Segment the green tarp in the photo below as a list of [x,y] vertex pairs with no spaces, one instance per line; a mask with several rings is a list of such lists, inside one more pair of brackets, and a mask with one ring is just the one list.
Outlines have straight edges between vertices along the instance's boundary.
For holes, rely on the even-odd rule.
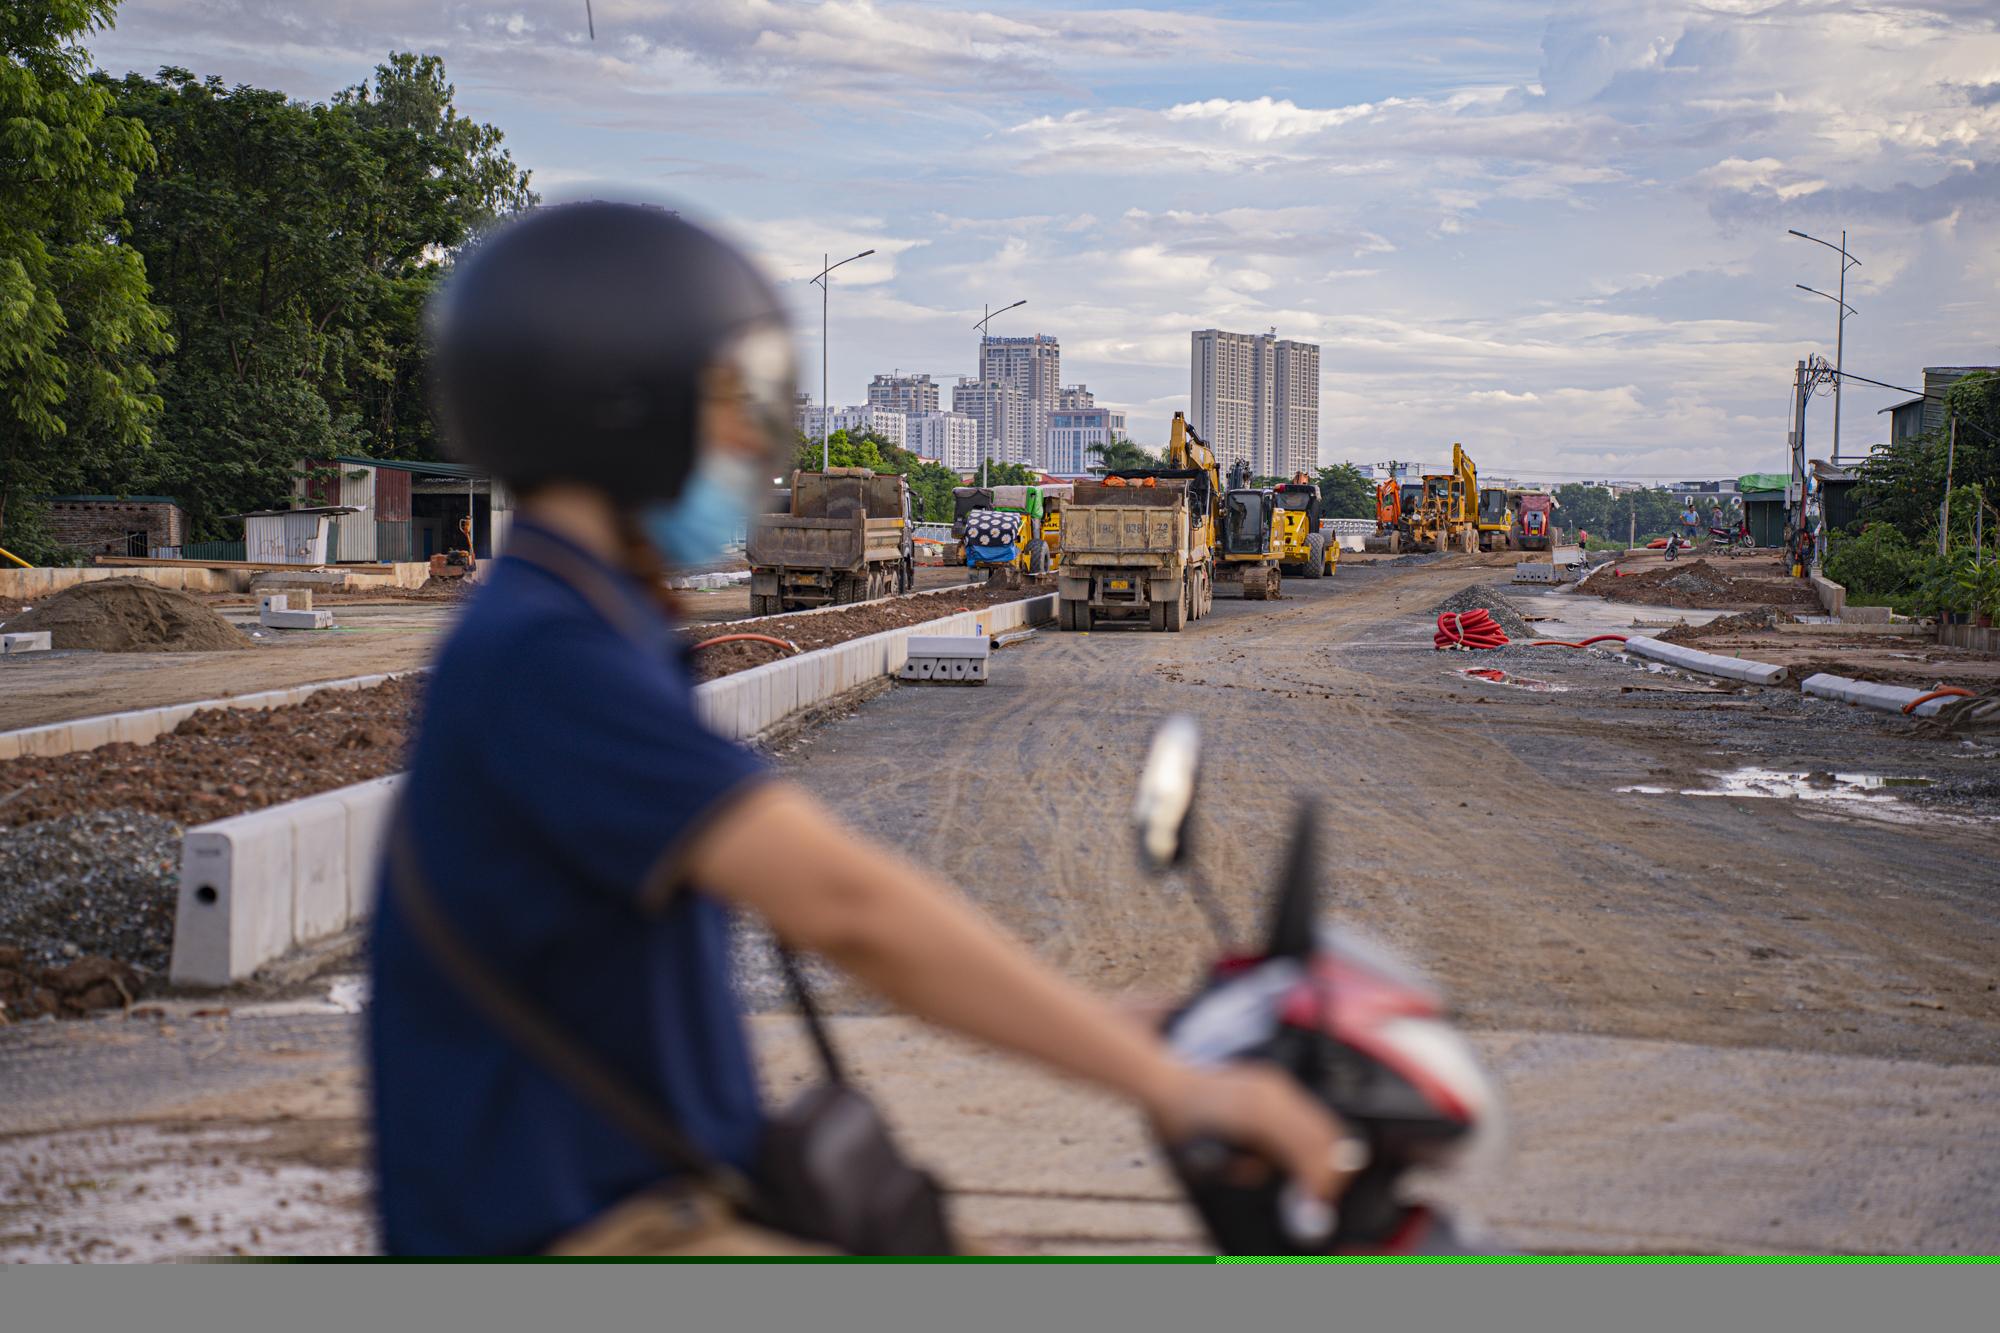
[[1789,479],[1786,474],[1746,474],[1737,478],[1737,487],[1740,494],[1756,491],[1782,491],[1787,488]]

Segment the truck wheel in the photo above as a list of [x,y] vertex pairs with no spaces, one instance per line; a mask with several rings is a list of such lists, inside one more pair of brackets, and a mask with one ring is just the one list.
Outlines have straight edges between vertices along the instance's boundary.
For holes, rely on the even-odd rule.
[[1180,632],[1187,618],[1188,592],[1184,585],[1176,601],[1161,606],[1164,622],[1162,628],[1168,632]]
[[1319,579],[1325,575],[1325,554],[1327,543],[1327,533],[1314,533],[1308,537],[1308,558],[1303,569],[1303,576],[1308,579]]
[[1167,621],[1167,605],[1163,602],[1155,601],[1149,605],[1149,625],[1151,630],[1155,632],[1164,632],[1168,628]]
[[750,600],[750,609],[752,617],[758,617],[772,615],[778,613],[779,598],[756,594],[752,594]]
[[1075,602],[1069,599],[1059,599],[1057,609],[1057,621],[1059,630],[1070,631],[1075,628],[1074,618]]
[[1026,544],[1023,552],[1027,559],[1027,572],[1033,575],[1046,574],[1050,567],[1050,553],[1046,542],[1037,537]]
[[914,554],[904,557],[898,567],[898,580],[897,593],[905,594],[913,590],[916,577]]

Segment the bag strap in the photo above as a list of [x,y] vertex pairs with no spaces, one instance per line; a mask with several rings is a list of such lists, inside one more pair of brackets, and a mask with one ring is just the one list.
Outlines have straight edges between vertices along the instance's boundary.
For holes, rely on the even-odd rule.
[[[506,555],[533,566],[580,596],[615,630],[643,652],[646,644],[630,600],[604,576],[598,565],[533,529],[517,529],[508,542]],[[793,952],[774,936],[776,953],[790,991],[819,1056],[826,1080],[835,1084],[846,1084],[844,1068]]]
[[440,909],[418,865],[406,811],[399,808],[391,825],[390,878],[396,906],[441,970],[505,1037],[562,1083],[585,1098],[660,1161],[707,1184],[734,1206],[748,1206],[755,1193],[743,1175],[698,1148],[673,1122],[666,1110],[652,1097],[571,1037],[544,1009],[496,973],[465,940]]

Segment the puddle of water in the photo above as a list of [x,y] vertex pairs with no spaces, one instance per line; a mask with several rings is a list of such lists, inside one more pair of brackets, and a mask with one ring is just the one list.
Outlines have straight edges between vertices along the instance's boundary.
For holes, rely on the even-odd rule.
[[1536,692],[1566,692],[1568,687],[1547,681],[1514,675],[1496,668],[1461,668],[1457,672],[1460,676],[1489,683],[1503,684]]
[[[1707,774],[1714,780],[1714,787],[1678,789],[1679,795],[1696,796],[1788,799],[1807,801],[1854,801],[1870,803],[1894,803],[1893,789],[1933,786],[1933,779],[1919,776],[1897,776],[1857,773],[1799,772],[1746,766],[1728,772]],[[1666,794],[1677,789],[1646,785],[1632,785],[1617,789],[1622,794]]]

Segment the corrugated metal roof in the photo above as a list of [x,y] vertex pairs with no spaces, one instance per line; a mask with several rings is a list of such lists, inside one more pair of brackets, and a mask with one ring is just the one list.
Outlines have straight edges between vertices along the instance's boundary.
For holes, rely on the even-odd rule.
[[483,479],[489,475],[485,469],[470,464],[416,460],[381,459],[356,456],[335,456],[334,461],[340,463],[415,473],[423,475],[469,479]]

